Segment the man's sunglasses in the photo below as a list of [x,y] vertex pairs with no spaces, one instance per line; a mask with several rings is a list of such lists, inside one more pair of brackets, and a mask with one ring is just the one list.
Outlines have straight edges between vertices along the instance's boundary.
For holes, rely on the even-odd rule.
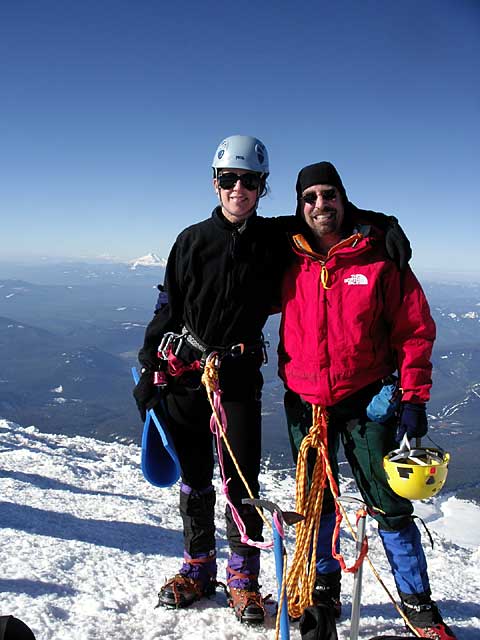
[[337,195],[336,188],[321,191],[318,195],[314,192],[308,193],[302,196],[302,200],[307,204],[312,205],[316,204],[318,197],[321,196],[323,200],[327,201],[331,201],[335,199]]
[[261,178],[258,174],[252,173],[247,173],[239,175],[232,172],[220,174],[217,179],[220,188],[228,190],[233,189],[238,180],[243,187],[250,191],[256,190],[260,186]]

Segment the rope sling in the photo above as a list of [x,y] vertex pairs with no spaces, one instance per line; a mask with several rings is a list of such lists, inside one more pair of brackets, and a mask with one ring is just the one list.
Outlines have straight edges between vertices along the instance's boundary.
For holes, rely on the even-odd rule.
[[[228,488],[229,479],[226,480],[223,459],[222,439],[238,474],[244,485],[250,499],[255,498],[240,467],[226,435],[227,423],[226,415],[221,402],[221,391],[219,387],[218,368],[218,360],[214,353],[207,358],[201,380],[205,388],[212,411],[210,423],[210,428],[215,438],[218,458],[222,481],[222,489],[240,534],[242,543],[262,549],[272,548],[273,542],[259,542],[251,540],[247,535],[245,525],[237,509],[230,499]],[[271,530],[271,524],[264,515],[261,509],[254,507],[264,522]]]
[[[304,520],[296,525],[296,542],[294,554],[287,577],[287,591],[289,615],[294,619],[301,616],[305,608],[313,605],[313,593],[316,576],[316,551],[321,518],[324,490],[328,481],[336,506],[336,520],[332,543],[332,556],[338,560],[343,571],[355,572],[363,561],[368,549],[367,537],[363,542],[360,554],[352,567],[347,567],[343,557],[335,551],[343,516],[337,501],[339,494],[338,487],[331,469],[328,456],[328,417],[324,408],[312,404],[312,426],[302,441],[298,455],[296,477],[296,511],[304,515]],[[308,490],[308,451],[315,448],[317,454],[311,480],[310,488]]]

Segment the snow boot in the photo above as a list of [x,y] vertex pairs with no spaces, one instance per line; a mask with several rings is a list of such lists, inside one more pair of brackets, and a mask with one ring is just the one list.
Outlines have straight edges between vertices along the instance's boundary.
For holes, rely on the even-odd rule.
[[35,640],[35,637],[31,629],[21,620],[11,615],[4,616],[0,616],[0,640]]
[[258,575],[260,567],[260,554],[256,553],[249,556],[242,556],[236,553],[232,552],[229,559],[227,569],[227,581],[229,605],[233,608],[236,616],[239,621],[253,624],[260,624],[264,622],[265,614],[265,606],[260,591],[258,581]]
[[217,568],[215,556],[204,554],[194,558],[190,557],[185,551],[184,562],[178,574],[165,582],[158,595],[159,598],[157,606],[161,605],[173,608],[184,608],[203,597],[211,595],[215,592],[216,584],[216,574]]
[[313,605],[326,605],[331,606],[334,612],[334,616],[338,619],[341,615],[341,611],[342,607],[340,599],[341,581],[341,570],[339,569],[331,573],[321,574],[317,573],[314,588],[312,593]]
[[335,614],[330,604],[319,604],[319,605],[306,608],[303,613],[300,619],[299,628],[302,640],[338,640],[335,619]]
[[400,593],[402,604],[402,608],[410,623],[415,629],[420,637],[432,640],[457,640],[453,632],[443,620],[441,615],[435,603],[431,599],[429,593],[413,594],[408,594]]

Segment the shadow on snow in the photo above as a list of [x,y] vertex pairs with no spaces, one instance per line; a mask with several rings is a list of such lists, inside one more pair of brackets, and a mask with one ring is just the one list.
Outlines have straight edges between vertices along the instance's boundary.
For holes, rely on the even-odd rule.
[[105,547],[114,548],[131,553],[157,554],[168,555],[167,550],[171,547],[181,548],[182,540],[182,534],[177,531],[166,530],[162,527],[145,524],[103,520],[83,519],[67,513],[50,511],[8,502],[0,502],[0,511],[2,515],[0,522],[0,528],[10,528],[34,534],[68,540],[75,540]]

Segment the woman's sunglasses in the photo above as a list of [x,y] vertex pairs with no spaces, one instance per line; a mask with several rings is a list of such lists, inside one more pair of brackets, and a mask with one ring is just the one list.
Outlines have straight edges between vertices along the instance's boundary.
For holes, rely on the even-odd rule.
[[243,187],[250,191],[256,190],[260,186],[261,178],[258,174],[252,173],[247,173],[239,175],[232,172],[228,172],[219,175],[217,179],[220,188],[228,190],[233,189],[238,180]]

